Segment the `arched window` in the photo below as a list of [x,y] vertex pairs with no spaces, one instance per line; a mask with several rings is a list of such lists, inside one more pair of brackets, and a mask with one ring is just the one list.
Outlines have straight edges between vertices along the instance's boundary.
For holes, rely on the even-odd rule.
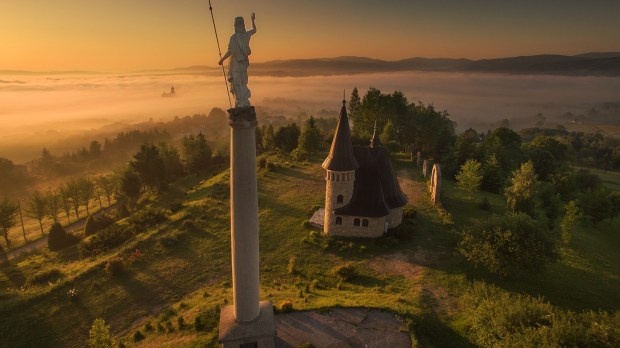
[[336,225],[342,225],[342,217],[336,217]]
[[363,219],[362,222],[362,226],[364,227],[368,227],[369,225],[369,220],[367,219]]
[[359,218],[355,218],[354,221],[354,226],[360,226],[360,220]]
[[337,198],[337,203],[341,204],[342,202],[343,204],[343,195],[338,195]]

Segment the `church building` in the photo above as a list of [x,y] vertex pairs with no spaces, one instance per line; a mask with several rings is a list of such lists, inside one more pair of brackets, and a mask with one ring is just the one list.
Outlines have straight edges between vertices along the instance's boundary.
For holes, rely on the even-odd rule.
[[402,221],[403,207],[407,204],[408,200],[401,189],[391,164],[387,149],[380,144],[376,126],[369,146],[352,146],[348,117],[345,105],[347,101],[343,100],[343,104],[329,154],[322,165],[326,172],[326,194],[324,216],[324,233],[331,236],[375,238],[381,236],[389,229],[398,226]]

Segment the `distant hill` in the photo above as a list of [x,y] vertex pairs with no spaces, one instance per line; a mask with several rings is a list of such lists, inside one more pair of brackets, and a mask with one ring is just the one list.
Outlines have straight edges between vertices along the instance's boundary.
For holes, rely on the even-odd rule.
[[[620,76],[620,52],[593,52],[573,56],[557,55],[539,55],[477,60],[444,58],[427,58],[417,57],[394,61],[388,61],[363,57],[347,56],[328,58],[277,60],[251,64],[252,74],[271,76],[298,76],[331,75],[383,72],[412,71],[476,72],[518,74],[555,75],[584,76]],[[177,72],[191,72],[218,73],[219,69],[215,67],[201,66],[184,67],[171,70]]]

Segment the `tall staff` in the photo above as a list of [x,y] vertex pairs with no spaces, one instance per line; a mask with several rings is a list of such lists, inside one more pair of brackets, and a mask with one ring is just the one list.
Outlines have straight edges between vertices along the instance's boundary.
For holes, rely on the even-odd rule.
[[[209,9],[211,13],[212,20],[218,48],[218,53],[221,61],[222,57],[219,41],[219,40],[215,23],[214,18],[213,12],[211,4],[211,0],[209,0]],[[224,78],[226,90],[226,92],[229,102],[230,107],[232,110],[232,104],[229,92],[228,80],[227,80],[224,66],[222,64],[222,70]]]

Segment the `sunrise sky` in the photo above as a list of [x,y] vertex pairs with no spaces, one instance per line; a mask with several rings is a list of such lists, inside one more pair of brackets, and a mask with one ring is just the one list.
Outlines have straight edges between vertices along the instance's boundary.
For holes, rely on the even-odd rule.
[[[256,11],[258,31],[252,42],[254,62],[280,59],[330,57],[352,55],[392,60],[418,56],[422,57],[487,58],[547,53],[576,54],[594,51],[620,51],[620,0],[530,0],[508,1],[484,0],[307,0],[212,0],[223,51],[232,32],[233,16],[243,15],[249,29],[251,12]],[[215,65],[218,59],[216,45],[207,0],[1,0],[0,5],[0,70],[16,69],[42,71],[79,70],[119,72],[180,67],[195,65]]]

